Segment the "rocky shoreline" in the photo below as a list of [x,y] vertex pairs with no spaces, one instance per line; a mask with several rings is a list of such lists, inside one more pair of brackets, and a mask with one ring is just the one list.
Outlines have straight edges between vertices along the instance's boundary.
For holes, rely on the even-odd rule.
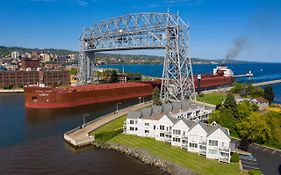
[[94,142],[93,144],[94,146],[102,149],[113,150],[114,150],[140,160],[144,163],[148,165],[152,165],[159,168],[163,171],[171,175],[197,175],[197,173],[195,173],[190,170],[179,166],[171,162],[163,160],[155,156],[150,155],[146,150],[131,148],[126,147],[122,145],[105,142]]

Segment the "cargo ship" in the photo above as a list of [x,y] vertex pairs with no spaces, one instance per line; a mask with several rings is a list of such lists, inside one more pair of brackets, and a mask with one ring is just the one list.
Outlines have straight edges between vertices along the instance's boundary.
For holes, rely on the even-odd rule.
[[90,85],[62,87],[55,88],[51,87],[37,86],[32,86],[24,87],[25,107],[28,109],[43,109],[64,108],[80,106],[84,105],[115,101],[136,98],[141,97],[152,96],[153,87],[152,85],[143,83],[132,83],[116,83],[106,84]]
[[[115,101],[144,97],[151,96],[153,90],[155,86],[161,87],[161,80],[156,80],[154,81],[135,82],[121,83],[114,83],[91,85],[74,86],[62,87],[58,87],[34,86],[30,86],[24,87],[25,107],[28,109],[45,109],[66,108],[79,106],[99,103]],[[203,90],[215,88],[220,86],[224,86],[231,85],[234,81],[233,72],[225,66],[219,66],[213,70],[213,75],[202,75],[199,81],[198,75],[194,77],[194,84],[196,89],[198,89],[199,82],[200,80],[200,89]]]

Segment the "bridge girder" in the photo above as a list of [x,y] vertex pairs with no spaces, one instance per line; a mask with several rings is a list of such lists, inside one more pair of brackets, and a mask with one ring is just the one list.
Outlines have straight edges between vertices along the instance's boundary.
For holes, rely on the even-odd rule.
[[95,52],[122,50],[149,49],[165,49],[166,51],[163,67],[161,91],[161,98],[163,102],[172,101],[180,101],[187,98],[188,99],[193,98],[194,90],[193,75],[191,61],[189,54],[189,33],[188,35],[189,26],[184,23],[178,15],[167,13],[142,13],[138,14],[133,14],[116,17],[103,21],[84,30],[80,38],[81,44],[79,63],[79,80],[81,84],[92,82],[92,74],[94,67],[95,60],[94,55]]

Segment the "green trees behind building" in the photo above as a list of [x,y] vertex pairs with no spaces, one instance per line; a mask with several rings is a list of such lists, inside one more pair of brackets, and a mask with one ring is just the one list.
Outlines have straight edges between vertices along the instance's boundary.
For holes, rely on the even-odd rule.
[[160,100],[160,91],[158,87],[155,87],[152,93],[152,97],[153,105],[161,105],[162,104]]
[[272,112],[266,113],[258,113],[257,109],[259,108],[256,105],[252,104],[247,101],[244,101],[238,104],[237,105],[234,99],[233,94],[228,94],[222,106],[217,110],[210,114],[209,119],[209,123],[215,121],[222,126],[228,128],[232,136],[234,136],[249,140],[257,143],[270,145],[280,149],[281,147],[281,113]]

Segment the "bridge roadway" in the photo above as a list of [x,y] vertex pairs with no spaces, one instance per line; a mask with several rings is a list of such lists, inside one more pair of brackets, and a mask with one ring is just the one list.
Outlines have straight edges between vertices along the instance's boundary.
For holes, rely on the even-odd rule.
[[152,105],[152,102],[147,102],[143,103],[127,107],[128,108],[121,109],[116,113],[110,113],[104,116],[98,118],[86,123],[84,126],[80,126],[64,134],[64,140],[71,144],[71,145],[75,147],[79,147],[91,144],[94,142],[95,138],[89,134],[89,133],[106,124],[111,121],[120,117],[127,114],[130,110],[135,110],[146,107]]
[[[253,83],[252,85],[256,87],[260,86],[264,86],[268,85],[281,83],[281,79],[277,79],[279,80],[264,81],[266,82]],[[202,93],[206,94],[215,92],[219,92],[222,91],[220,92],[230,91],[233,86],[230,87],[220,88],[209,90],[203,90]]]

